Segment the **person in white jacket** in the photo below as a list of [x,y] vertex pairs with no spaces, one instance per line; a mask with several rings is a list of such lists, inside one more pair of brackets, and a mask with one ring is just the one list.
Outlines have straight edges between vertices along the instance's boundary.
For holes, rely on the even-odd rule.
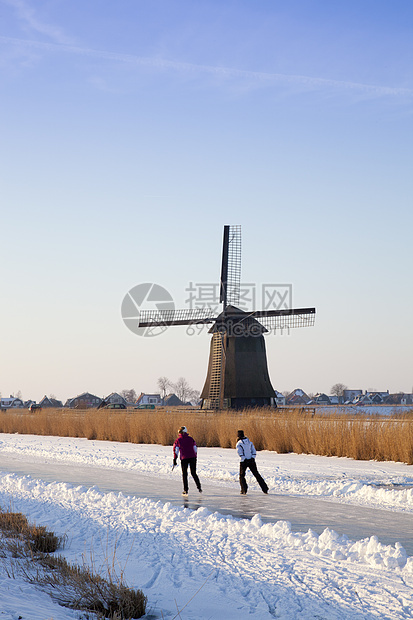
[[244,430],[238,430],[238,440],[236,446],[238,454],[241,458],[239,479],[241,487],[241,494],[247,494],[248,487],[245,476],[247,468],[249,468],[251,472],[255,477],[262,491],[266,494],[268,493],[268,487],[265,481],[259,473],[255,462],[256,450],[254,445],[244,434]]

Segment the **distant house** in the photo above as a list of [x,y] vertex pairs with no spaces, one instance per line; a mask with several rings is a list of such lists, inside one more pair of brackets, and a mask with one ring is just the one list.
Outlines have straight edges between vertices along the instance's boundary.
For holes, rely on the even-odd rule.
[[103,400],[97,396],[87,392],[85,392],[73,398],[67,400],[64,407],[74,408],[78,407],[79,408],[93,408],[98,407]]
[[0,401],[0,405],[2,409],[15,408],[23,408],[24,406],[22,399],[18,398],[13,398],[15,397],[11,396],[8,398],[1,398]]
[[363,390],[355,390],[345,389],[343,392],[343,397],[344,403],[351,403],[358,397],[362,396],[363,392]]
[[384,404],[385,400],[389,395],[388,391],[384,392],[378,392],[376,391],[372,392],[366,391],[365,393],[357,396],[353,399],[352,404],[359,405],[363,405]]
[[355,405],[369,405],[373,404],[373,402],[368,393],[367,393],[356,397],[352,402]]
[[286,397],[281,393],[276,390],[275,391],[275,395],[274,400],[277,407],[281,406],[285,406],[286,402]]
[[389,405],[413,405],[413,394],[397,393],[392,394],[388,394],[384,400],[384,404]]
[[186,403],[183,403],[175,394],[171,394],[166,396],[163,400],[163,405],[173,407],[178,406],[182,406]]
[[122,404],[126,406],[128,404],[125,398],[123,398],[120,394],[116,393],[112,393],[103,399],[106,404]]
[[329,396],[323,393],[319,393],[314,396],[312,403],[313,402],[319,405],[329,405],[331,404],[331,400]]
[[136,406],[143,405],[152,405],[159,406],[163,404],[163,401],[160,395],[161,394],[149,394],[141,393],[137,400],[136,401]]
[[389,394],[388,390],[387,392],[369,392],[368,394],[373,404],[382,404],[387,396],[389,395]]
[[38,404],[43,408],[59,408],[63,407],[63,405],[62,401],[44,396],[42,400]]
[[296,389],[286,397],[286,405],[292,406],[296,406],[305,405],[309,403],[310,399],[304,391],[300,389]]

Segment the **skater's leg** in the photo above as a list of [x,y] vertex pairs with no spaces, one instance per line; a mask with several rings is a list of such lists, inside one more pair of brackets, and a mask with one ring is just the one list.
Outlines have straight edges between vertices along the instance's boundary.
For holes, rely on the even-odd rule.
[[246,460],[240,462],[240,469],[239,478],[241,489],[241,493],[246,495],[248,487],[245,475],[248,464]]
[[181,462],[182,475],[184,492],[188,493],[188,469],[189,459],[182,459]]
[[196,471],[197,459],[195,458],[191,458],[190,460],[189,458],[190,471],[198,490],[201,491],[201,486],[199,478]]
[[251,461],[249,465],[250,470],[255,477],[261,489],[264,493],[268,493],[268,487],[265,481],[259,473],[256,464],[255,459],[251,459],[250,461]]

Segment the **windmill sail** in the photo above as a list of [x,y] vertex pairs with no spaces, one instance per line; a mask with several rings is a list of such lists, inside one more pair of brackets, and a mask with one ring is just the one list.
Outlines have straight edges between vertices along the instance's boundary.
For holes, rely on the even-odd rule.
[[187,325],[209,323],[213,323],[216,319],[212,310],[208,308],[195,308],[191,309],[171,310],[170,309],[158,310],[139,311],[139,327],[175,326],[180,325]]
[[229,242],[229,226],[224,226],[223,242],[222,259],[221,273],[220,284],[220,303],[223,303],[224,309],[227,304],[227,295],[228,273],[228,264]]
[[268,330],[281,330],[293,328],[310,327],[315,324],[315,308],[301,308],[299,309],[287,309],[268,311],[256,311],[251,313],[250,316],[255,319],[258,319],[260,324]]
[[220,329],[223,324],[227,332],[233,335],[246,336],[246,335],[255,336],[261,335],[269,331],[272,331],[303,327],[310,327],[314,325],[315,321],[315,308],[283,309],[279,310],[257,311],[246,312],[238,309],[232,306],[227,306],[226,312],[218,316],[213,330]]
[[222,261],[220,287],[220,302],[223,303],[224,310],[229,305],[239,306],[241,278],[241,226],[236,225],[234,226],[224,226]]

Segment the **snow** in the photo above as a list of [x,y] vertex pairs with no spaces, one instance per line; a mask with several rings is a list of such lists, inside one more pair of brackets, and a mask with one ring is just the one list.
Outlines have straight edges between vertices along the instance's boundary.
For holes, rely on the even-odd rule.
[[[100,487],[108,471],[133,472],[176,483],[180,476],[179,470],[171,471],[172,448],[155,445],[136,445],[83,439],[0,434],[0,456],[32,463],[41,462],[68,468],[74,464],[96,468],[96,484],[93,488],[0,471],[0,507],[25,513],[29,519],[67,537],[63,553],[69,561],[91,563],[104,573],[106,565],[114,565],[132,587],[141,588],[148,597],[148,618],[192,620],[222,619],[237,620],[251,616],[258,619],[401,619],[413,617],[413,562],[400,543],[385,546],[375,535],[359,540],[353,540],[328,528],[319,535],[312,530],[295,532],[288,521],[264,522],[259,513],[249,520],[213,512],[202,506],[196,510],[117,492],[105,492]],[[305,498],[318,497],[349,507],[357,505],[387,511],[389,518],[396,513],[413,513],[413,468],[402,463],[364,462],[340,458],[258,452],[257,463],[272,492]],[[65,620],[82,617],[80,613],[60,607],[47,595],[19,579],[10,579],[0,563],[0,620]],[[198,472],[206,494],[210,485],[220,485],[230,497],[239,493],[238,460],[235,449],[199,448]],[[251,497],[259,493],[255,483],[250,482]]]

